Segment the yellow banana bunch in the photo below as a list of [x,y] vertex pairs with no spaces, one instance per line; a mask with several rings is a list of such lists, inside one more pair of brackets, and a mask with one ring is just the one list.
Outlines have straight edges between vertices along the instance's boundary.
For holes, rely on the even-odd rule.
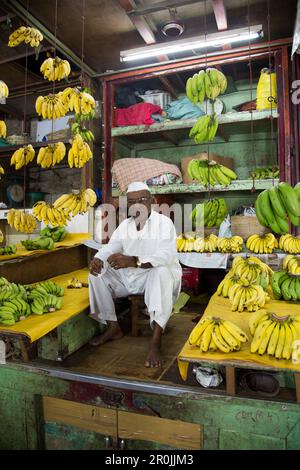
[[[0,165],[0,175],[3,175],[5,174],[4,168]],[[1,176],[0,177],[1,180]]]
[[186,94],[188,98],[191,102],[195,104],[204,102],[204,98],[214,100],[221,94],[225,93],[227,86],[227,80],[224,74],[220,71],[214,68],[209,68],[205,70],[207,71],[202,70],[198,73],[196,73],[186,81]]
[[238,276],[240,279],[249,281],[251,283],[255,282],[261,285],[265,290],[270,285],[270,281],[273,271],[264,263],[259,259],[255,257],[243,258],[239,256],[234,258],[230,272],[234,275]]
[[35,230],[37,226],[37,222],[34,216],[30,214],[26,213],[22,210],[10,209],[7,215],[7,221],[9,225],[17,231],[25,233],[31,233]]
[[285,253],[296,254],[300,254],[300,237],[295,237],[289,234],[287,234],[281,236],[279,242],[279,248],[285,252]]
[[287,255],[283,260],[283,269],[285,269],[288,273],[289,274],[298,276],[299,274],[300,276],[300,259],[295,256],[289,255]]
[[180,252],[190,252],[194,251],[194,247],[195,237],[186,236],[183,234],[177,238],[177,251]]
[[261,236],[257,234],[254,234],[250,236],[247,240],[246,245],[247,249],[257,254],[269,254],[273,253],[274,249],[278,248],[278,242],[274,235],[272,233],[268,233],[267,235]]
[[49,58],[44,61],[40,69],[44,76],[44,78],[50,81],[59,81],[68,77],[71,72],[71,68],[69,62],[66,60],[61,59],[58,57],[53,58]]
[[63,99],[67,104],[69,111],[75,111],[76,114],[85,115],[90,114],[95,108],[96,103],[92,95],[83,89],[83,91],[77,88],[71,88],[69,87],[62,91]]
[[11,166],[15,165],[15,169],[18,170],[24,166],[29,164],[29,163],[33,161],[35,155],[35,151],[31,144],[22,147],[14,152],[11,159]]
[[80,134],[76,134],[74,137],[72,146],[68,153],[68,163],[71,168],[75,167],[76,168],[82,168],[93,156],[92,152],[88,144],[83,139]]
[[53,207],[59,209],[64,210],[68,214],[74,216],[79,213],[84,213],[88,211],[92,207],[96,204],[97,198],[96,193],[91,189],[90,188],[81,191],[77,194],[64,194],[61,196],[54,202]]
[[238,236],[234,236],[230,238],[218,238],[217,246],[218,250],[219,251],[223,253],[238,253],[242,251],[243,245],[243,239]]
[[0,242],[1,244],[4,240],[4,235],[2,231],[0,229]]
[[35,107],[37,113],[45,119],[56,119],[62,117],[66,115],[68,111],[68,109],[63,99],[62,92],[55,94],[50,94],[46,96],[40,96],[37,98]]
[[217,294],[222,297],[227,298],[229,297],[229,291],[231,287],[239,281],[239,278],[235,276],[229,272],[224,278],[219,285],[217,289]]
[[10,47],[15,47],[24,42],[32,47],[38,47],[40,43],[43,39],[43,35],[42,34],[38,29],[31,27],[29,27],[21,26],[11,34],[10,33],[8,45]]
[[217,251],[218,237],[212,234],[204,238],[203,237],[187,236],[183,234],[177,238],[177,252],[196,252],[200,253],[209,252],[213,252]]
[[5,139],[7,134],[7,130],[5,122],[0,120],[0,138],[4,138]]
[[44,201],[38,201],[33,207],[33,213],[36,218],[41,222],[43,222],[47,225],[51,225],[52,227],[65,226],[70,219],[70,217],[67,211],[63,209],[59,208],[55,208],[54,205],[49,205]]
[[46,147],[41,147],[38,154],[37,160],[37,164],[41,166],[43,168],[49,168],[62,161],[66,154],[66,148],[64,144],[65,143],[59,142],[54,144],[50,144]]
[[248,341],[247,335],[236,325],[230,321],[215,317],[207,316],[198,322],[190,334],[189,338],[189,342],[191,345],[199,347],[202,352],[213,352],[219,350],[222,352],[227,353],[240,350],[241,346],[241,343]]
[[250,331],[253,336],[253,338],[250,349],[252,353],[256,353],[260,355],[267,354],[276,358],[277,359],[282,359],[289,360],[292,355],[294,346],[297,346],[300,339],[300,316],[293,315],[279,316],[264,310],[262,310],[251,315],[249,322]]
[[9,91],[8,87],[4,81],[0,80],[0,99],[5,98],[7,98],[9,95]]
[[245,309],[250,312],[254,312],[264,307],[265,303],[270,298],[260,285],[255,284],[248,281],[244,279],[241,279],[230,288],[228,293],[230,301],[232,305],[232,311],[236,311],[243,312]]

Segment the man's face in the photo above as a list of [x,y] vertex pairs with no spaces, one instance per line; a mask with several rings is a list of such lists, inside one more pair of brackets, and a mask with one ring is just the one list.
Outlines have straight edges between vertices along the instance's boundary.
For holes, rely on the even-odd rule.
[[128,193],[127,195],[128,215],[136,219],[139,217],[142,219],[148,217],[151,211],[151,207],[152,197],[149,191],[145,190],[140,190],[142,191],[137,191]]

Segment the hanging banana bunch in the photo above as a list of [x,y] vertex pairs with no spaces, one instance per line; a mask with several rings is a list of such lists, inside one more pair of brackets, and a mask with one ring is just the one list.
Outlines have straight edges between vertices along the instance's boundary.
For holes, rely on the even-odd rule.
[[15,169],[18,170],[24,166],[27,165],[33,161],[35,155],[35,151],[31,144],[27,145],[25,145],[19,149],[14,152],[11,159],[11,166],[15,165]]
[[54,205],[49,205],[44,201],[38,201],[33,207],[33,213],[39,222],[44,222],[47,226],[50,225],[53,227],[61,226],[62,227],[67,225],[67,221],[70,221],[70,217],[67,211],[61,208],[55,208]]
[[82,90],[75,88],[69,87],[62,91],[63,98],[68,107],[69,111],[75,111],[75,113],[86,116],[93,112],[96,104],[95,100],[91,94],[84,88]]
[[5,139],[7,134],[7,130],[6,123],[4,121],[0,121],[0,138],[4,138]]
[[186,94],[189,100],[194,104],[201,103],[206,99],[214,100],[221,94],[225,93],[227,86],[227,79],[225,75],[220,71],[214,68],[207,68],[206,71],[202,70],[198,73],[196,73],[186,81]]
[[44,78],[50,81],[59,81],[68,77],[71,72],[71,68],[69,62],[58,57],[49,58],[44,61],[40,69],[44,76]]
[[17,231],[20,232],[27,233],[31,233],[35,230],[37,226],[37,222],[34,216],[30,214],[26,213],[22,210],[10,209],[10,210],[7,215],[7,221],[9,225]]
[[8,87],[4,81],[0,80],[0,99],[5,98],[7,98],[9,95],[9,91]]
[[43,168],[48,168],[52,167],[56,164],[60,163],[62,161],[66,154],[66,148],[64,144],[65,143],[59,142],[54,144],[50,144],[46,147],[41,147],[38,154],[37,160],[37,164],[41,166]]
[[85,190],[81,191],[77,194],[64,194],[61,196],[54,202],[53,207],[58,209],[65,210],[69,215],[74,216],[79,213],[84,213],[88,211],[92,207],[96,204],[97,200],[96,193],[92,189],[88,188]]
[[27,44],[32,47],[38,47],[43,39],[43,35],[42,34],[38,29],[31,27],[29,27],[21,26],[11,34],[10,33],[8,45],[10,47],[15,47],[19,45],[23,42]]
[[50,94],[46,96],[39,96],[36,101],[36,112],[45,119],[55,119],[62,117],[64,117],[67,113],[69,111],[63,98],[62,92],[55,94]]
[[81,168],[91,159],[93,155],[91,150],[89,146],[83,139],[80,134],[76,134],[73,140],[72,146],[68,153],[68,163],[71,168],[75,167],[76,168]]

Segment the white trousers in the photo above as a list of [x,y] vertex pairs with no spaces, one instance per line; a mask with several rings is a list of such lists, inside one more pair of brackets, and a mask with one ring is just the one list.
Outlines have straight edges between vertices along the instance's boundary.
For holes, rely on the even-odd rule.
[[174,303],[179,295],[181,283],[180,270],[177,277],[168,267],[157,267],[149,269],[136,269],[136,275],[132,275],[132,269],[126,269],[114,270],[108,265],[104,273],[100,276],[89,275],[89,285],[90,309],[92,317],[102,323],[106,324],[107,320],[112,321],[117,321],[114,302],[114,298],[125,297],[131,294],[144,294],[144,299],[150,318],[150,324],[152,328],[154,320],[163,329],[164,329],[171,315]]

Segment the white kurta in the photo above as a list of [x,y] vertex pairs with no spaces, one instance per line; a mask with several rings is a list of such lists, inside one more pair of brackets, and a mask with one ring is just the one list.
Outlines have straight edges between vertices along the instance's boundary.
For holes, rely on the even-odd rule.
[[[113,234],[108,244],[99,250],[96,256],[104,262],[104,268],[100,276],[89,275],[89,282],[91,315],[96,319],[104,324],[108,320],[117,321],[113,299],[119,297],[125,297],[131,294],[144,294],[145,303],[149,314],[151,327],[154,320],[164,329],[172,312],[173,304],[176,300],[180,292],[182,271],[177,257],[176,242],[176,233],[174,225],[169,218],[152,210],[149,218],[141,231],[137,230],[134,218],[129,218],[122,222]],[[115,253],[121,253],[130,256],[138,256],[142,263],[150,263],[154,267],[149,269],[135,268],[129,268],[114,270],[107,262],[108,257]]]

